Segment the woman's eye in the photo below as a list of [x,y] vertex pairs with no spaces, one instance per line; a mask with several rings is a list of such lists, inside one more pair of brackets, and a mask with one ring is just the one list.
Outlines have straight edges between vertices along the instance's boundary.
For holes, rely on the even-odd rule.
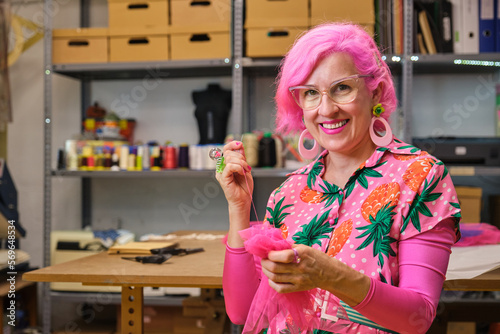
[[304,96],[307,97],[313,97],[317,95],[319,93],[315,90],[311,89],[307,90],[304,91]]
[[346,93],[351,91],[352,90],[352,86],[348,84],[344,83],[340,83],[334,86],[332,90],[332,93]]

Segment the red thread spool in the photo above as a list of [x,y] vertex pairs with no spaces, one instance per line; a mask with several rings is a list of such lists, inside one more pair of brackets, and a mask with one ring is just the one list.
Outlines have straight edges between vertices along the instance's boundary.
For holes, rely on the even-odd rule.
[[164,168],[169,169],[175,169],[177,166],[176,152],[176,148],[173,146],[167,146],[164,151],[165,152],[164,167]]

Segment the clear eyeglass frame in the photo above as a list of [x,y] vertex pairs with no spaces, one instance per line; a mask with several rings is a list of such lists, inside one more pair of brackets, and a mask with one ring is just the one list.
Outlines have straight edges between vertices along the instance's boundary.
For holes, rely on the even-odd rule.
[[[336,103],[341,104],[345,104],[350,103],[356,99],[359,88],[358,85],[358,78],[373,78],[373,75],[365,75],[357,74],[342,78],[331,83],[328,89],[321,91],[314,86],[310,85],[306,85],[296,86],[289,87],[289,90],[294,100],[300,108],[306,111],[311,110],[318,108],[321,104],[323,95],[327,95],[330,99]],[[355,89],[350,93],[348,97],[344,99],[335,98],[332,94],[335,90],[332,90],[332,88],[346,81],[350,81],[351,80],[355,80],[356,84],[351,88]],[[317,98],[312,101],[309,101],[310,105],[303,105],[299,96],[302,90],[313,91],[317,93]]]

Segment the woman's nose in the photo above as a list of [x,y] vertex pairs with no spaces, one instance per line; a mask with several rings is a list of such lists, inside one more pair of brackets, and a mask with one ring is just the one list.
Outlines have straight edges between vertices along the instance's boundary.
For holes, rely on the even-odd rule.
[[333,114],[337,113],[339,110],[338,104],[331,99],[328,95],[329,94],[322,94],[321,101],[321,102],[318,108],[318,114],[322,115],[323,116],[330,116]]

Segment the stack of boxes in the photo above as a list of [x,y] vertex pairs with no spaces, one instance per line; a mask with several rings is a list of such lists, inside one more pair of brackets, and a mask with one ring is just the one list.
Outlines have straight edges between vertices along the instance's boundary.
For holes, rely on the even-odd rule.
[[53,31],[53,63],[57,64],[68,63],[91,63],[175,60],[194,59],[227,58],[231,56],[230,46],[231,0],[211,0],[207,1],[193,0],[108,0],[108,28],[57,29]]
[[246,18],[245,22],[246,36],[246,56],[251,57],[278,57],[284,55],[293,43],[297,36],[309,27],[309,0],[286,0],[282,1],[262,0],[246,0]]
[[227,58],[231,56],[230,28],[231,24],[231,0],[212,0],[208,1],[192,0],[170,0],[171,12],[171,60],[196,59]]
[[339,0],[246,0],[246,19],[245,23],[246,35],[246,57],[279,57],[284,55],[292,45],[295,40],[304,30],[325,22],[338,21],[348,21],[362,25],[373,36],[375,20],[374,0],[358,0],[355,7],[351,3]]
[[167,0],[108,0],[109,50],[109,62],[149,61],[169,60],[168,20],[169,16],[169,8]]

